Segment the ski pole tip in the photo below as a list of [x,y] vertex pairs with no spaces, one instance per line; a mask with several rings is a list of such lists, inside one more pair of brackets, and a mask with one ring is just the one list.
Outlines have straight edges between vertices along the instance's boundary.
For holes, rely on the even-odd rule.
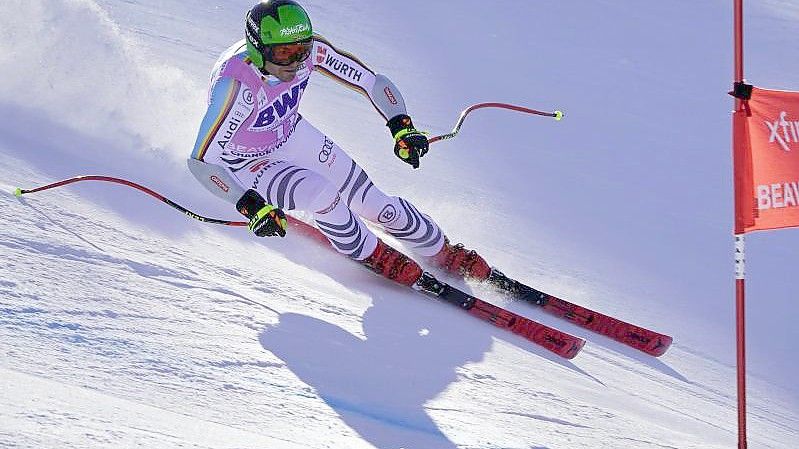
[[17,187],[14,191],[13,190],[14,196],[18,197],[18,198],[22,196],[23,192],[21,188]]
[[565,114],[561,111],[557,110],[554,113],[554,117],[556,121],[559,121],[563,119],[564,115]]

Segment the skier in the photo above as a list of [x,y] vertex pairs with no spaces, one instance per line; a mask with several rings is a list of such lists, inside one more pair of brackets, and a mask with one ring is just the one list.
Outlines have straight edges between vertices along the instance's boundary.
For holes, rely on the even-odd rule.
[[[384,118],[394,140],[394,153],[398,158],[416,168],[428,150],[428,140],[413,124],[399,90],[388,78],[369,69],[354,56],[339,50],[313,31],[311,22],[305,10],[293,0],[265,0],[257,4],[246,14],[245,37],[225,51],[212,69],[208,109],[201,125],[189,165],[198,180],[212,192],[235,203],[237,210],[249,219],[249,229],[259,236],[285,236],[287,223],[283,209],[310,211],[316,225],[337,251],[400,284],[413,286],[424,272],[416,262],[383,242],[362,223],[361,217],[381,226],[391,235],[409,246],[414,253],[449,271],[482,281],[489,278],[492,270],[482,257],[460,245],[452,245],[436,223],[403,198],[387,195],[373,184],[366,172],[335,143],[298,113],[299,103],[312,71],[318,71],[365,95]],[[234,182],[245,190],[230,189],[229,182]],[[232,191],[244,191],[243,195],[229,196]]]

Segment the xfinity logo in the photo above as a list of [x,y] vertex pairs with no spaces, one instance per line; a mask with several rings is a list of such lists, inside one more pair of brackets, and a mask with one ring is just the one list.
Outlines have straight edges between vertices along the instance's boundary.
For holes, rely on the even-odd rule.
[[298,34],[303,33],[310,30],[310,27],[306,24],[297,24],[296,26],[281,29],[280,32],[281,36],[289,36]]
[[782,111],[778,119],[772,122],[764,121],[765,125],[769,128],[770,132],[769,143],[777,142],[785,152],[791,151],[789,143],[799,142],[799,121],[793,121],[787,120],[787,112]]
[[270,105],[260,111],[253,124],[250,126],[250,130],[257,131],[262,131],[265,129],[270,129],[276,123],[280,123],[279,120],[284,118],[295,109],[297,108],[301,95],[308,83],[308,77],[301,82],[296,84],[287,92],[283,93],[280,97],[275,99]]

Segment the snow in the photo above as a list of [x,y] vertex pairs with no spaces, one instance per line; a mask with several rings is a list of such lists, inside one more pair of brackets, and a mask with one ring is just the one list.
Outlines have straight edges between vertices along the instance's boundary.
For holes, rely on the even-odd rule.
[[[563,122],[485,109],[470,115],[457,139],[435,144],[417,172],[393,158],[386,128],[367,100],[315,74],[302,107],[303,114],[350,151],[384,190],[406,197],[438,220],[451,237],[479,250],[491,263],[543,290],[674,336],[674,348],[657,360],[471,285],[458,284],[500,305],[589,340],[580,356],[568,362],[453,309],[396,287],[300,237],[258,240],[241,230],[192,221],[137,191],[106,183],[83,183],[17,198],[11,192],[82,174],[118,175],[149,186],[190,209],[214,217],[239,219],[234,211],[198,186],[183,165],[203,113],[207,76],[217,55],[239,36],[248,2],[13,0],[0,3],[0,218],[0,446],[18,448],[148,447],[413,448],[730,448],[736,444],[730,136],[731,2],[549,2],[498,1],[499,9],[471,0],[457,3],[407,0],[403,10],[424,12],[398,26],[395,2],[305,1],[318,32],[390,77],[401,88],[417,125],[439,135],[450,130],[462,108],[480,101],[500,101],[566,112]],[[799,336],[792,278],[798,232],[787,230],[748,236],[749,447],[794,449],[799,441],[799,395],[794,343]],[[747,77],[758,86],[794,89],[797,10],[791,2],[771,1],[747,7]]]

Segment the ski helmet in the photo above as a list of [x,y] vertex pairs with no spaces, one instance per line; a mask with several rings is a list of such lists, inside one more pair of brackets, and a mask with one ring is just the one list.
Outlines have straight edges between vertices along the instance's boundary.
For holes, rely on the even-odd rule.
[[269,53],[269,47],[278,44],[287,44],[311,39],[313,34],[311,22],[306,12],[299,4],[292,0],[263,0],[250,9],[246,16],[246,30],[245,35],[249,58],[258,68],[262,67]]

